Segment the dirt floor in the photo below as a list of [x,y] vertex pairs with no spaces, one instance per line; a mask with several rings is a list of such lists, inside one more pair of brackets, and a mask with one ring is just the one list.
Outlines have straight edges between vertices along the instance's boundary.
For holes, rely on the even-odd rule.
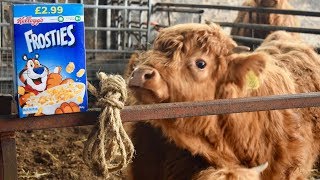
[[67,180],[71,179],[78,180],[85,180],[98,179],[83,162],[82,157],[83,144],[91,130],[92,126],[85,127],[66,128],[46,130],[28,131],[17,133],[17,150],[18,172],[19,179],[56,179]]

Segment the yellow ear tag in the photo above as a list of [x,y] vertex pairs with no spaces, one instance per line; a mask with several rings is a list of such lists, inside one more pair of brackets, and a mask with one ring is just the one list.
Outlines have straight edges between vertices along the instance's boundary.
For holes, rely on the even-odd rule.
[[258,89],[260,85],[259,78],[253,71],[248,71],[248,73],[246,75],[246,84],[249,89],[254,89],[252,90]]

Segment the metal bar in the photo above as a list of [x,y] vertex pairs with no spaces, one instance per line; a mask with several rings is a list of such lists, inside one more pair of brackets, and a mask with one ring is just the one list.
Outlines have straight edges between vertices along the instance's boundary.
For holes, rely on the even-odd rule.
[[[263,41],[263,39],[257,38],[248,37],[240,36],[232,36],[233,40],[238,41],[236,42],[246,43],[250,43],[254,45],[260,45]],[[320,47],[314,47],[315,51],[318,53],[320,53]]]
[[11,49],[11,47],[0,47],[0,51],[10,51]]
[[105,27],[85,27],[85,30],[90,30],[97,31],[95,30],[104,31],[120,31],[118,32],[123,31],[132,31],[136,32],[139,31],[143,32],[147,32],[147,30],[146,29],[132,28],[121,28]]
[[294,15],[309,16],[320,17],[320,12],[316,11],[311,11],[291,10],[276,9],[270,8],[255,7],[243,6],[238,6],[218,5],[214,5],[194,4],[189,4],[171,3],[156,3],[154,6],[154,11],[157,11],[157,8],[163,6],[171,6],[180,7],[195,8],[199,8],[216,9],[229,10],[246,11],[251,12],[255,11],[259,13],[268,13],[287,14]]
[[[104,49],[86,49],[86,52],[94,53],[98,52],[103,53],[115,52],[113,53],[131,53],[135,51],[133,50],[120,50]],[[12,49],[9,47],[2,47],[1,49],[0,47],[0,51],[3,50],[9,51]]]
[[237,36],[233,35],[232,38],[233,40],[243,42],[247,42],[255,44],[261,44],[263,41],[263,39],[257,38],[247,37],[241,36]]
[[39,4],[44,2],[27,1],[25,0],[2,0],[2,2],[15,3],[36,3]]
[[125,6],[109,5],[101,5],[97,6],[93,5],[84,5],[85,8],[91,8],[104,9],[108,9],[123,10],[137,10],[148,11],[148,8],[146,7],[140,7],[136,6],[138,7],[132,6]]
[[[125,49],[127,49],[128,45],[127,47],[128,39],[128,34],[127,32],[129,31],[123,31],[122,43],[122,47],[123,51]],[[129,29],[131,29],[128,26],[128,9],[124,9],[123,12],[124,10],[123,27]],[[125,7],[129,7],[128,4],[128,0],[124,0],[124,5]]]
[[[97,49],[98,47],[98,33],[97,29],[98,25],[98,10],[96,7],[93,12],[94,20],[93,24],[94,28],[94,49]],[[99,4],[99,0],[95,0],[95,6],[98,6]],[[96,55],[96,54],[93,55],[95,59]]]
[[[170,13],[171,12],[167,11],[168,22],[168,26],[171,26],[171,22]],[[168,6],[168,8],[169,8],[169,7]]]
[[[3,23],[5,20],[3,8],[3,4],[1,2],[0,5],[0,17],[1,15],[0,20],[0,48],[2,48],[3,47],[5,43],[3,41],[4,37],[3,39],[3,34],[5,33],[4,31],[4,27],[7,26],[11,25],[8,23],[5,24],[9,24],[8,25],[4,25],[5,23]],[[2,53],[0,49],[0,66],[2,66],[3,62],[2,64],[4,53],[3,55],[3,51]],[[0,86],[0,92],[2,92],[2,88]]]
[[[0,82],[8,81],[12,81],[14,79],[11,77],[0,77]],[[0,64],[0,66],[1,66],[1,65]],[[0,111],[1,111],[1,110],[0,109]]]
[[[123,26],[123,22],[122,11],[118,10],[120,11],[115,12],[117,13],[117,18],[120,18],[116,20],[115,19],[115,23],[118,29],[122,28],[120,27]],[[117,46],[115,47],[119,50],[121,49],[122,37],[123,32],[122,34],[119,30],[117,33],[117,42],[116,40]],[[121,2],[117,1],[118,6]]]
[[[126,53],[131,54],[129,53],[134,53],[135,51],[134,49],[130,50],[131,49],[126,50],[106,49],[86,49],[86,53]],[[253,38],[238,36],[231,36],[235,39],[234,40],[238,41],[251,42],[256,44],[260,44],[262,41],[262,40],[257,38]],[[0,48],[1,51],[3,49],[7,50],[11,50],[11,48]],[[319,47],[318,49],[320,49]]]
[[6,133],[0,133],[0,159],[1,160],[0,165],[0,179],[9,180],[14,180],[18,179],[17,172],[17,165],[16,152],[15,133],[13,132],[10,132]]
[[[249,23],[252,24],[253,18],[253,12],[249,12]],[[253,31],[256,29],[251,29],[251,37],[254,37],[255,32]],[[258,22],[257,20],[256,22]]]
[[146,39],[145,46],[147,50],[148,48],[148,44],[150,40],[150,36],[151,30],[150,22],[152,13],[152,0],[148,0],[147,3],[148,1],[148,8],[149,10],[147,12],[147,30]]
[[0,27],[3,26],[3,27],[8,26],[10,26],[10,23],[4,23],[0,22]]
[[[166,119],[186,117],[212,115],[246,112],[257,111],[262,111],[280,109],[312,107],[320,106],[320,92],[316,92],[312,93],[306,93],[286,95],[277,95],[261,97],[233,98],[235,99],[222,99],[209,101],[195,102],[187,102],[169,103],[146,105],[126,106],[121,112],[121,117],[123,122],[149,120]],[[57,128],[74,126],[91,125],[95,123],[99,114],[99,110],[89,111],[90,112],[58,115],[53,116],[31,117],[23,119],[16,118],[16,116],[0,116],[0,132],[5,132],[25,130],[43,129],[52,128]]]
[[136,51],[134,50],[128,50],[130,49],[126,50],[110,49],[87,49],[86,52],[89,53],[132,53]]
[[163,7],[165,8],[160,7],[162,8],[157,8],[156,11],[163,11],[174,12],[189,13],[195,13],[200,14],[204,13],[204,10],[188,9],[183,9],[171,8],[167,8]]
[[[137,12],[139,13],[139,29],[143,29],[143,23],[142,25],[143,21],[142,18],[143,18],[142,14],[144,13],[141,11]],[[139,39],[136,40],[140,43],[138,44],[143,44],[142,40],[143,42],[142,36],[142,32],[141,31],[137,34],[139,34]],[[143,0],[140,0],[140,3],[138,4],[142,5],[143,4]],[[148,22],[148,17],[147,20]]]
[[310,28],[292,27],[280,26],[276,26],[261,24],[239,23],[221,22],[214,22],[222,26],[231,27],[243,28],[264,30],[269,31],[283,30],[291,32],[309,33],[314,34],[320,34],[320,29]]
[[[111,25],[111,11],[112,10],[108,9],[106,11],[106,18],[105,16],[106,20],[106,27],[110,27]],[[104,33],[106,33],[106,49],[109,49],[110,48],[110,44],[111,38],[109,38],[111,33],[111,32],[108,31]],[[104,3],[108,4],[108,0],[107,2]]]

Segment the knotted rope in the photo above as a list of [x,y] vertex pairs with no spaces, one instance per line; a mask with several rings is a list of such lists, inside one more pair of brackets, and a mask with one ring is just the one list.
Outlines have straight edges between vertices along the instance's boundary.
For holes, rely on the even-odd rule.
[[124,103],[127,97],[126,84],[124,79],[119,75],[107,75],[101,71],[98,75],[100,82],[100,89],[99,91],[89,83],[88,89],[98,100],[97,104],[102,110],[97,123],[93,129],[85,143],[83,157],[86,164],[100,176],[104,176],[105,178],[109,178],[115,175],[115,173],[126,167],[130,162],[133,156],[134,148],[132,143],[125,131],[122,125],[120,114],[120,110],[124,107]]

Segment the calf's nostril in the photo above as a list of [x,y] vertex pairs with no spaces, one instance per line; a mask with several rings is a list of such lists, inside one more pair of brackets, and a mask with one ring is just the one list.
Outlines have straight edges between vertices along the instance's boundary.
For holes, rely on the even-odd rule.
[[144,74],[144,79],[147,80],[153,78],[155,76],[155,72],[153,71],[149,72],[148,72]]
[[133,71],[130,78],[128,82],[129,87],[143,87],[146,85],[143,83],[152,81],[156,78],[157,74],[157,71],[153,69],[148,68],[142,69],[144,68],[140,68]]

